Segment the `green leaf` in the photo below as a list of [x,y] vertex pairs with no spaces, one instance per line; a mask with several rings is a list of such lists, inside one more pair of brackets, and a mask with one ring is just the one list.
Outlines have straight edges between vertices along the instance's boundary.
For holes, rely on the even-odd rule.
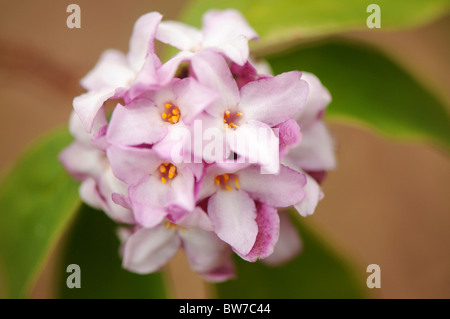
[[[268,266],[262,262],[250,263],[236,257],[237,279],[214,285],[217,297],[222,298],[263,299],[267,298],[272,299],[281,298],[285,299],[310,298],[362,298],[367,297],[367,291],[363,288],[366,280],[356,275],[348,263],[319,238],[316,234],[297,218],[291,219],[299,231],[303,246],[303,250],[296,258],[281,266]],[[292,214],[299,215],[295,211],[291,211]]]
[[[155,273],[147,275],[140,275],[129,272],[122,268],[119,253],[120,244],[116,232],[117,224],[107,217],[105,213],[83,205],[80,211],[74,227],[70,233],[63,260],[60,276],[60,297],[65,298],[122,298],[167,298],[167,293],[161,273]],[[81,274],[81,288],[67,288],[66,279],[71,273],[66,273],[67,265],[74,264],[80,266]]]
[[383,55],[369,48],[347,43],[328,43],[299,49],[282,56],[270,58],[269,61],[275,73],[279,73],[292,70],[308,71],[314,73],[330,91],[333,99],[332,103],[327,110],[327,114],[330,119],[349,119],[356,123],[362,123],[391,136],[402,138],[430,141],[443,147],[450,148],[450,119],[448,111],[437,99],[407,73]]
[[58,240],[79,205],[78,187],[76,182],[68,175],[58,161],[57,156],[61,149],[69,144],[72,138],[66,129],[53,133],[41,139],[23,154],[1,184],[0,193],[0,268],[7,298],[22,298],[28,295],[37,275],[42,268],[46,259]]
[[242,12],[252,27],[257,31],[261,38],[260,43],[255,43],[254,48],[262,51],[269,47],[279,50],[282,44],[290,43],[313,36],[332,34],[344,31],[358,29],[367,29],[366,21],[370,14],[366,12],[368,4],[377,3],[381,10],[381,26],[383,30],[388,29],[418,25],[427,22],[445,13],[449,8],[449,0],[378,0],[374,2],[370,0],[277,0],[231,0],[223,1],[195,0],[187,7],[182,19],[189,24],[200,27],[202,14],[211,8],[220,9],[234,8]]

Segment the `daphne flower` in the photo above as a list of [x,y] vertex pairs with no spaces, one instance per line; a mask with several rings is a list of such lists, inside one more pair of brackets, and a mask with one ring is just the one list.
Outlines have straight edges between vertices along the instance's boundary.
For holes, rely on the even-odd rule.
[[131,271],[138,273],[150,273],[158,270],[168,262],[175,254],[181,246],[185,250],[191,269],[199,273],[206,279],[210,281],[223,281],[234,276],[234,269],[231,258],[231,249],[212,232],[211,224],[207,215],[201,208],[197,207],[193,212],[186,216],[176,224],[168,220],[153,228],[144,228],[138,227],[133,230],[129,229],[123,229],[121,234],[122,240],[123,267]]
[[300,172],[306,172],[307,182],[305,186],[306,195],[304,200],[295,206],[299,213],[304,216],[311,215],[314,211],[318,203],[323,197],[323,193],[318,183],[322,180],[325,172],[335,168],[334,143],[322,119],[325,109],[332,100],[328,91],[315,76],[309,73],[304,73],[304,78],[309,84],[311,90],[304,108],[297,116],[297,121],[301,129],[301,142],[290,150],[282,162],[286,165]]
[[238,11],[229,9],[224,11],[214,10],[208,11],[203,17],[203,28],[200,30],[176,21],[163,21],[160,25],[155,38],[161,41],[169,44],[185,52],[194,53],[207,48],[211,49],[222,54],[237,64],[242,65],[247,62],[249,55],[248,41],[258,39],[256,32],[250,27],[244,18]]
[[81,84],[88,92],[75,98],[74,101],[74,108],[81,120],[85,129],[91,133],[94,119],[106,100],[111,99],[115,99],[124,97],[128,89],[140,72],[145,73],[145,77],[156,77],[156,70],[160,65],[159,59],[154,52],[153,41],[156,31],[162,16],[156,12],[145,14],[136,22],[130,42],[130,48],[127,56],[117,50],[108,50],[104,52],[95,68],[91,71],[81,80]]
[[[192,58],[192,69],[199,82],[204,85],[212,88],[219,93],[219,98],[215,101],[204,111],[212,117],[211,125],[227,132],[228,146],[234,152],[246,158],[255,156],[244,147],[253,144],[257,150],[256,154],[257,160],[263,160],[258,150],[265,150],[270,143],[270,139],[274,139],[273,127],[291,118],[299,112],[306,100],[308,93],[308,84],[301,79],[301,73],[296,71],[284,73],[274,77],[269,77],[250,82],[239,89],[225,60],[219,55],[204,50]],[[269,134],[253,138],[255,134],[249,134],[259,130],[265,130]],[[240,145],[234,141],[241,141]]]
[[186,127],[191,124],[194,119],[218,97],[216,92],[200,84],[194,78],[187,78],[183,79],[174,79],[166,86],[157,90],[149,90],[142,96],[125,106],[120,105],[114,110],[108,130],[107,137],[107,141],[112,144],[119,145],[127,145],[132,146],[144,144],[150,145],[161,141],[172,131],[182,127]]
[[164,218],[169,217],[172,221],[176,221],[195,209],[195,198],[194,185],[196,180],[200,179],[203,172],[203,164],[197,164],[188,165],[170,163],[170,158],[162,158],[151,149],[111,145],[107,150],[107,153],[114,175],[129,186],[129,200],[120,200],[126,203],[125,207],[129,207],[133,212],[136,222],[142,226],[148,228],[158,225]]
[[[103,138],[85,132],[81,122],[76,114],[72,113],[69,127],[72,134],[76,140],[62,152],[59,157],[66,169],[76,178],[82,182],[80,188],[80,195],[83,201],[91,206],[104,211],[114,220],[121,223],[134,223],[134,219],[131,211],[121,206],[116,204],[113,200],[112,194],[116,193],[126,197],[128,193],[128,185],[120,181],[113,173],[107,159],[105,152],[95,144],[92,140],[97,142]],[[105,125],[104,120],[104,115],[100,112],[94,122],[94,129],[98,130]]]
[[266,255],[265,250],[270,251],[271,247],[258,247],[252,253],[259,231],[267,229],[267,220],[272,221],[271,225],[275,230],[268,230],[273,233],[270,240],[265,240],[265,235],[256,245],[271,245],[277,240],[277,220],[275,207],[286,207],[300,202],[304,196],[303,187],[306,181],[304,175],[296,172],[282,165],[279,174],[261,174],[258,165],[241,165],[233,164],[226,167],[214,165],[207,167],[201,183],[197,201],[207,200],[207,211],[215,231],[219,238],[231,245],[238,254],[252,260],[260,254]]

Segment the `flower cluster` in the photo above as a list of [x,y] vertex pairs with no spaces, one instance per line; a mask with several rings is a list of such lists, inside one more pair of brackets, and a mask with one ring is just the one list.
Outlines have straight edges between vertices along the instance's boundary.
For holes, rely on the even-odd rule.
[[[258,39],[257,35],[238,12],[233,10],[218,11],[212,10],[204,14],[202,31],[174,21],[161,21],[162,16],[155,12],[144,15],[136,21],[127,55],[115,50],[105,51],[96,66],[80,82],[88,92],[74,99],[74,111],[70,119],[70,131],[76,140],[59,155],[68,172],[81,181],[80,195],[84,202],[103,211],[120,225],[119,232],[122,243],[123,268],[139,273],[156,272],[169,261],[181,246],[184,250],[193,269],[210,281],[223,281],[235,275],[231,257],[233,252],[250,262],[262,259],[274,264],[287,260],[298,252],[300,244],[297,234],[287,218],[278,208],[294,206],[302,216],[312,214],[323,195],[319,185],[326,171],[334,167],[333,143],[322,119],[323,112],[330,101],[330,95],[314,75],[295,71],[272,76],[266,64],[253,62],[249,57],[248,41]],[[155,53],[154,46],[155,39],[179,49],[178,53],[163,63]],[[112,100],[117,102],[110,117],[104,103]]]

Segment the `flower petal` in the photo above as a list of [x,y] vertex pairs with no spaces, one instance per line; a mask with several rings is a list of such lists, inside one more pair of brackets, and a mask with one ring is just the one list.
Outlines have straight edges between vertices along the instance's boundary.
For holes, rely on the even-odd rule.
[[171,211],[176,211],[184,213],[193,211],[195,207],[194,190],[194,176],[192,172],[189,167],[182,167],[178,166],[177,172],[177,176],[170,181],[170,189],[168,193],[167,202],[166,207]]
[[154,53],[154,38],[159,24],[162,18],[161,14],[157,12],[151,12],[141,16],[135,23],[132,35],[130,39],[129,50],[127,58],[131,67],[137,72],[141,70],[149,53]]
[[86,178],[81,184],[79,190],[80,197],[83,202],[92,207],[99,210],[103,209],[104,205],[104,201],[98,191],[97,184],[93,178]]
[[201,44],[202,38],[202,33],[198,29],[176,21],[164,21],[160,23],[158,30],[156,34],[156,39],[164,43],[168,44],[181,50],[189,51],[193,51],[198,48]]
[[287,156],[289,160],[303,170],[312,171],[320,171],[334,169],[336,166],[336,161],[334,153],[334,142],[324,122],[322,121],[317,121],[304,130],[302,132],[302,142],[296,147],[291,149]]
[[159,59],[155,53],[149,52],[140,70],[137,74],[128,90],[124,95],[124,100],[126,104],[128,104],[135,99],[145,92],[149,89],[163,87],[168,81],[164,83],[160,81],[158,73],[158,68],[162,65]]
[[108,216],[115,221],[119,223],[124,223],[133,224],[135,221],[132,212],[127,208],[115,203],[113,199],[112,194],[116,193],[122,195],[128,194],[128,185],[124,183],[115,177],[111,169],[104,170],[104,172],[98,182],[98,188],[104,200],[105,205],[104,205],[103,209]]
[[198,205],[193,211],[188,214],[186,214],[182,217],[179,219],[175,221],[177,225],[188,228],[198,228],[207,231],[213,231],[213,227],[209,218],[205,211],[200,207]]
[[75,178],[79,180],[82,180],[88,177],[98,178],[107,166],[107,161],[104,152],[93,147],[86,146],[85,144],[78,142],[73,142],[59,154],[59,159],[67,171]]
[[280,74],[275,77],[269,77],[251,82],[241,88],[241,99],[239,106],[246,118],[264,122],[270,126],[274,126],[295,116],[301,109],[306,101],[308,94],[308,84],[301,79],[301,72],[295,71]]
[[282,158],[289,150],[289,149],[299,144],[301,140],[302,135],[300,131],[300,128],[297,123],[294,119],[289,119],[276,126],[278,130],[279,145],[281,156]]
[[325,109],[331,101],[331,96],[328,90],[324,87],[320,81],[316,76],[312,74],[307,72],[302,72],[302,79],[308,83],[309,87],[309,92],[307,100],[304,106],[300,112],[296,117],[300,125],[303,129],[316,121],[320,119]]
[[290,260],[300,253],[302,246],[301,240],[298,233],[297,229],[293,226],[291,222],[287,212],[279,212],[280,224],[280,229],[279,238],[273,252],[270,256],[263,260],[263,262],[272,265],[279,265],[284,263]]
[[190,267],[195,271],[201,273],[209,273],[221,268],[225,263],[226,265],[231,257],[231,251],[230,247],[218,238],[213,232],[190,228],[178,233],[182,240],[182,245],[187,255]]
[[135,73],[129,66],[126,56],[121,52],[117,50],[109,49],[102,54],[97,64],[81,81],[81,85],[87,90],[100,90],[105,88],[114,89],[120,87],[128,87],[135,75]]
[[253,263],[259,259],[263,259],[271,255],[278,240],[279,234],[280,221],[277,210],[275,207],[267,205],[262,203],[258,203],[257,208],[257,214],[256,221],[258,225],[258,234],[254,245],[250,252],[246,255],[241,255],[242,258]]
[[133,186],[133,185],[129,187],[129,198],[132,206],[136,221],[144,227],[149,228],[156,226],[167,216],[167,212],[164,207],[167,205],[167,195],[169,191],[169,185],[162,182],[155,174],[147,177],[138,184]]
[[324,196],[318,183],[312,177],[305,173],[307,180],[306,184],[304,187],[305,194],[305,198],[299,203],[294,206],[302,217],[305,217],[313,214],[318,203]]
[[299,203],[304,198],[305,194],[303,188],[306,183],[306,176],[281,164],[280,166],[280,170],[279,174],[261,174],[260,169],[256,166],[252,166],[238,172],[238,176],[241,189],[249,193],[252,198],[272,206],[279,207],[285,207]]
[[235,129],[227,129],[226,134],[228,145],[232,151],[244,158],[247,163],[258,164],[262,165],[265,173],[276,173],[279,169],[279,140],[271,127],[264,123],[257,121],[251,120]]
[[259,38],[256,33],[249,25],[243,16],[236,10],[229,9],[221,11],[217,10],[209,10],[203,17],[203,32],[204,38],[203,43],[203,47],[220,48],[229,59],[238,64],[241,65],[245,64],[248,59],[248,40]]
[[136,273],[143,274],[150,273],[158,270],[163,266],[174,256],[178,249],[181,241],[174,229],[166,229],[166,227],[162,225],[158,227],[150,229],[141,229],[132,234],[124,243],[123,254],[123,266],[124,268]]
[[216,53],[205,50],[196,54],[192,58],[191,66],[199,83],[216,91],[219,95],[219,97],[206,111],[214,117],[221,117],[228,107],[234,107],[239,101],[239,93],[237,85],[226,62],[222,56]]
[[115,109],[112,115],[107,134],[107,139],[109,143],[119,145],[129,145],[129,146],[145,144],[152,144],[161,140],[167,133],[167,123],[163,122],[159,109],[154,106],[152,102],[146,99],[138,99],[126,107],[124,107],[119,104]]
[[146,148],[127,147],[127,146],[110,145],[107,150],[107,155],[110,165],[116,177],[130,185],[135,185],[146,176],[149,174],[153,174],[161,164],[162,160],[153,150]]
[[184,123],[189,124],[194,120],[196,116],[208,107],[219,98],[218,93],[211,89],[202,85],[192,78],[186,78],[174,84],[173,89],[176,96],[176,103],[181,112],[181,118]]
[[243,255],[248,254],[254,245],[258,231],[258,227],[255,220],[256,216],[256,208],[254,202],[246,192],[241,190],[238,191],[231,189],[231,191],[221,190],[209,198],[208,205],[208,212],[215,231],[219,238],[231,245],[236,251]]

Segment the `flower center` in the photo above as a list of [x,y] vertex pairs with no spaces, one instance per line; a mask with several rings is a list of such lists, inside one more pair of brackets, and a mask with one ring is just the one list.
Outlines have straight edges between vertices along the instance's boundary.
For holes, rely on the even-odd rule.
[[240,187],[238,177],[233,174],[222,174],[224,175],[219,175],[215,177],[214,182],[219,186],[230,191],[231,191],[231,188],[230,183],[235,189],[239,189]]
[[[167,221],[166,226],[167,229],[171,229],[172,228],[176,230],[176,229],[180,228],[180,226],[169,221]],[[183,234],[186,228],[185,227],[181,227],[182,232]]]
[[168,163],[164,163],[159,166],[159,169],[161,181],[165,184],[168,180],[170,180],[174,179],[177,175],[177,167],[172,164]]
[[224,112],[224,125],[225,129],[231,128],[235,128],[234,129],[238,127],[239,126],[235,124],[243,115],[243,113],[239,112],[232,112],[228,110]]
[[178,107],[170,103],[166,103],[164,106],[166,110],[161,115],[164,121],[174,124],[178,123],[179,120],[181,115],[180,111]]

